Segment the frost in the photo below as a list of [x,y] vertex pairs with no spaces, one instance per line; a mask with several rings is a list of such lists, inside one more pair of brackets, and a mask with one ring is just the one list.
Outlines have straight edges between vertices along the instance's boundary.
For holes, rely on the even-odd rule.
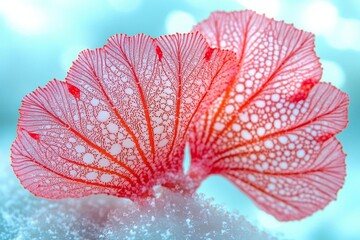
[[145,237],[148,239],[243,239],[275,239],[258,230],[241,216],[237,214],[232,214],[226,211],[220,206],[214,205],[211,200],[205,199],[203,195],[186,196],[166,190],[162,190],[161,195],[157,198],[150,200],[143,205],[139,206],[132,205],[127,208],[118,208],[110,214],[106,225],[103,232],[106,239],[118,239],[118,237],[123,235],[123,239],[141,239]]
[[39,199],[20,188],[14,177],[5,176],[9,181],[0,187],[0,239],[15,239],[19,240],[32,239],[131,239],[266,239],[275,239],[253,226],[241,216],[235,213],[230,213],[201,195],[195,195],[194,197],[186,196],[163,189],[158,190],[156,198],[136,204],[128,200],[102,195],[93,196],[79,199],[52,200]]

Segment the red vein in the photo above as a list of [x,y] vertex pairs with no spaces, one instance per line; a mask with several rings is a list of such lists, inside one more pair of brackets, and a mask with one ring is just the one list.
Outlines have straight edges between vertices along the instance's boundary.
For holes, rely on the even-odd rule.
[[[280,70],[287,61],[294,56],[295,53],[300,49],[301,49],[305,41],[303,41],[299,47],[286,57],[285,57],[281,63],[274,71],[266,81],[262,84],[260,88],[247,99],[237,111],[239,113],[245,109],[249,104],[253,102],[253,99],[259,95],[265,88],[277,75]],[[225,126],[216,136],[212,142],[213,143],[217,142],[222,134],[233,124],[237,117],[234,113],[231,118],[229,122],[227,122]]]
[[[222,111],[223,110],[230,93],[237,81],[233,81],[232,85],[229,86],[226,90],[223,96],[220,106],[216,110],[216,112],[214,116],[210,125],[208,137],[204,143],[206,145],[208,145],[213,132],[215,123],[219,116]],[[239,66],[238,74],[239,73],[240,73],[245,55],[245,51],[247,43],[248,31],[249,25],[252,18],[251,15],[246,24],[246,28],[244,34],[244,41],[242,45],[242,49],[240,57],[238,62]],[[218,39],[218,38],[220,34],[216,34],[218,44],[220,44],[220,39]]]
[[52,173],[61,177],[62,178],[73,181],[82,183],[88,185],[92,185],[107,188],[119,189],[119,187],[117,186],[109,185],[93,182],[88,181],[81,179],[75,178],[71,178],[65,175],[55,171],[53,169],[49,168],[46,166],[40,163],[41,162],[33,161],[35,160],[30,158],[28,161],[34,163],[35,163],[39,166]]
[[140,182],[141,182],[140,177],[129,167],[125,164],[121,162],[116,158],[114,158],[111,154],[107,152],[102,148],[93,143],[77,131],[71,127],[71,126],[64,122],[58,117],[53,114],[43,107],[42,106],[38,106],[49,115],[51,116],[62,125],[66,128],[72,132],[78,137],[81,139],[87,144],[98,151],[99,152],[113,161],[118,164],[125,169],[135,177],[136,177],[137,181]]
[[248,185],[262,193],[271,197],[275,199],[280,202],[282,202],[287,205],[300,212],[301,212],[301,209],[299,207],[292,204],[290,202],[280,198],[275,195],[265,191],[259,187],[247,181],[240,179],[235,175],[230,173],[228,173],[229,176],[235,178],[240,181]]
[[[149,136],[149,138],[151,149],[153,159],[154,161],[155,155],[154,138],[148,110],[147,105],[144,94],[141,87],[139,79],[132,65],[127,56],[121,47],[119,45],[119,49],[123,55],[124,58],[126,62],[130,67],[132,73],[138,88],[140,96],[141,101],[143,106],[145,118],[146,119]],[[115,113],[119,120],[132,137],[141,157],[146,166],[147,166],[153,175],[154,171],[147,159],[143,151],[140,146],[139,142],[135,135],[131,130],[129,127],[122,118],[112,102],[106,93],[100,81],[96,75],[95,75],[100,86],[102,91],[104,94],[107,100],[114,110]],[[120,60],[114,56],[111,57],[113,57],[118,60]]]
[[[174,136],[172,140],[171,146],[166,158],[167,159],[169,159],[169,157],[173,149],[178,132],[179,119],[180,113],[181,100],[182,88],[181,62],[180,56],[179,43],[177,46],[177,52],[178,70],[178,74],[177,72],[178,80],[178,89],[176,99],[176,110],[175,115],[174,132]],[[168,163],[167,161],[166,164]]]
[[[214,153],[214,156],[218,156],[233,150],[240,147],[244,147],[249,145],[252,144],[263,141],[263,140],[274,137],[279,136],[288,132],[291,132],[295,130],[303,127],[316,121],[317,121],[323,117],[337,110],[337,108],[334,108],[334,109],[328,112],[324,113],[305,122],[301,124],[276,132],[268,134],[265,135],[256,139],[247,141],[245,143],[241,143],[230,148],[225,149],[221,151]],[[219,161],[219,159],[217,159],[214,163]],[[337,134],[336,133],[336,132],[332,134],[333,135]]]

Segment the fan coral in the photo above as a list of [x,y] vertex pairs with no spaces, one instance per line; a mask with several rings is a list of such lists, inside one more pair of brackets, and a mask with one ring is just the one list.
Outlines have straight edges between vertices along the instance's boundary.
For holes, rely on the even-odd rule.
[[253,199],[259,207],[281,220],[293,220],[303,218],[322,208],[335,198],[338,190],[343,186],[345,174],[345,155],[339,142],[333,137],[347,125],[347,108],[349,100],[346,94],[327,83],[318,83],[321,76],[321,67],[314,50],[314,40],[312,34],[297,30],[291,25],[268,19],[251,11],[229,13],[215,12],[210,18],[197,25],[194,30],[204,34],[211,46],[232,50],[237,53],[240,68],[235,81],[226,91],[193,126],[190,132],[191,163],[190,174],[201,180],[210,174],[219,174],[224,176]]
[[70,70],[65,82],[55,80],[25,97],[20,112],[18,136],[12,148],[13,168],[24,186],[37,196],[54,199],[68,197],[79,197],[101,193],[131,198],[150,195],[152,186],[161,184],[171,174],[176,175],[182,173],[182,161],[174,161],[183,158],[184,137],[191,120],[202,111],[206,110],[208,105],[224,91],[237,70],[234,52],[211,49],[211,57],[208,53],[210,49],[205,40],[199,33],[190,33],[184,35],[180,34],[153,39],[142,34],[132,37],[117,35],[111,38],[104,48],[82,52]]
[[[25,97],[20,110],[17,137],[11,148],[12,166],[23,186],[37,196],[53,199],[85,196],[93,194],[108,194],[135,200],[154,195],[153,186],[161,185],[177,191],[193,193],[204,179],[212,174],[220,174],[231,181],[254,200],[259,207],[281,220],[301,219],[324,207],[336,197],[336,193],[343,185],[345,173],[344,155],[340,144],[333,136],[346,127],[348,98],[346,94],[326,83],[319,83],[322,68],[314,51],[313,35],[296,29],[290,25],[266,18],[251,11],[231,12],[216,12],[195,27],[193,33],[169,35],[155,39],[145,35],[132,36],[114,35],[103,48],[83,51],[70,69],[65,81],[54,80]],[[185,176],[182,165],[185,145],[188,141],[191,153],[191,163],[189,173]]]

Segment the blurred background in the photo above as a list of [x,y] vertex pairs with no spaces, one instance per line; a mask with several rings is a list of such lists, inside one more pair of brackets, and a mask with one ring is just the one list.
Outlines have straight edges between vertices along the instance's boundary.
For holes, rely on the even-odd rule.
[[[316,51],[324,67],[323,80],[329,81],[350,95],[349,125],[345,131],[338,136],[347,154],[347,176],[344,187],[338,194],[338,200],[333,202],[326,208],[310,217],[300,221],[282,223],[258,209],[250,200],[227,181],[219,177],[212,177],[206,180],[199,190],[219,203],[223,204],[230,210],[237,210],[254,224],[272,233],[290,239],[360,239],[360,139],[360,66],[360,0],[340,0],[309,0],[298,1],[284,0],[153,0],[51,0],[0,0],[0,186],[5,186],[11,181],[17,181],[12,187],[21,188],[9,166],[10,145],[15,138],[19,107],[24,96],[39,86],[43,86],[53,78],[64,79],[67,71],[81,50],[88,48],[93,49],[104,45],[108,37],[117,33],[125,33],[131,35],[143,32],[154,37],[170,33],[190,31],[193,25],[209,16],[213,10],[230,10],[252,9],[267,16],[293,24],[298,28],[313,32],[316,36]],[[3,200],[0,204],[6,204],[7,196]]]

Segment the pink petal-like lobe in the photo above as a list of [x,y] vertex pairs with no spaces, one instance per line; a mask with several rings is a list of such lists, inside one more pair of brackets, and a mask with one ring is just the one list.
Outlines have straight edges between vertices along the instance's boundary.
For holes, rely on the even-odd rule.
[[210,174],[221,174],[230,180],[249,196],[264,210],[283,221],[303,218],[322,208],[335,198],[338,190],[342,187],[345,174],[344,154],[340,145],[333,136],[343,130],[347,123],[347,113],[348,99],[347,95],[328,84],[318,83],[322,73],[319,61],[314,51],[314,39],[312,34],[295,29],[292,25],[266,18],[251,11],[229,13],[219,12],[213,13],[210,18],[195,26],[195,30],[204,34],[211,46],[236,51],[240,67],[235,82],[227,90],[192,127],[189,137],[191,156],[191,163],[189,176],[199,183]]
[[198,33],[165,36],[155,39],[145,35],[138,35],[131,37],[124,35],[114,35],[103,48],[83,51],[70,69],[65,82],[54,80],[25,97],[20,110],[18,135],[11,149],[12,165],[14,170],[24,187],[37,196],[54,199],[69,197],[78,197],[94,194],[107,194],[134,199],[151,194],[152,187],[157,184],[163,184],[171,174],[182,174],[182,160],[185,134],[192,120],[198,118],[225,89],[236,73],[238,67],[235,54],[229,51],[215,50],[210,59],[204,59],[209,47],[204,38]]

